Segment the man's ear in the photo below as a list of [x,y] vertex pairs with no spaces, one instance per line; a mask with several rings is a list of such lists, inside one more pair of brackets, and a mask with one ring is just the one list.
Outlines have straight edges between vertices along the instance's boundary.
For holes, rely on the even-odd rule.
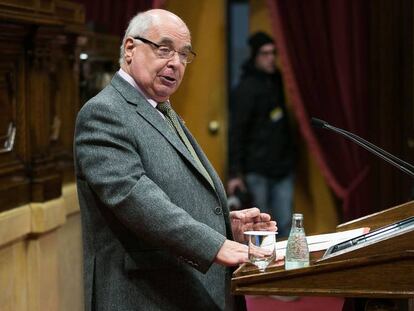
[[134,50],[135,46],[133,38],[130,38],[130,37],[126,39],[124,45],[124,59],[127,64],[131,63],[133,55],[134,55]]

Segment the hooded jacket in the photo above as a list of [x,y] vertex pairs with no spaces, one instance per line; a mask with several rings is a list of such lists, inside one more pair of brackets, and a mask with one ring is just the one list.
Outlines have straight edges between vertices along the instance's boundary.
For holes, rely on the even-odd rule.
[[240,177],[248,173],[257,173],[270,178],[281,179],[292,171],[294,164],[294,149],[285,102],[282,78],[279,71],[269,74],[255,68],[252,59],[243,65],[243,71],[240,82],[232,92],[230,101],[229,154],[229,178]]

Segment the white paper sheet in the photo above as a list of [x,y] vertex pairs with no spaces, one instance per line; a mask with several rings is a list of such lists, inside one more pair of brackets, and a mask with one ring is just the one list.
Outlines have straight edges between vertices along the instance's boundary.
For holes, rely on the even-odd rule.
[[[310,252],[324,250],[331,246],[339,243],[356,237],[369,232],[369,227],[364,227],[362,228],[354,229],[340,232],[336,232],[332,233],[308,236],[307,240]],[[277,256],[285,256],[286,250],[287,240],[279,242],[276,243],[276,250]]]

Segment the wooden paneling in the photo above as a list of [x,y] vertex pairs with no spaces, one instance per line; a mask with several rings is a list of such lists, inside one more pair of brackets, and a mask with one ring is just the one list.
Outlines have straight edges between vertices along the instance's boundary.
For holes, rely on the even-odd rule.
[[13,209],[0,213],[0,246],[5,245],[20,238],[24,237],[31,232],[31,213],[29,205],[25,205],[18,208]]
[[79,101],[79,57],[80,47],[85,31],[83,6],[69,1],[50,0],[16,1],[0,1],[0,188],[0,210],[4,210],[30,202],[43,202],[59,197],[61,193],[62,181],[69,182],[74,181],[72,147],[75,117],[80,106]]
[[22,206],[0,213],[0,289],[0,311],[27,311],[62,310],[79,311],[83,310],[82,261],[81,223],[75,184],[70,184],[63,187],[64,194],[61,198],[44,203],[34,203]]
[[29,140],[31,157],[30,166],[31,168],[30,173],[32,190],[30,199],[34,202],[42,202],[60,196],[61,192],[61,176],[57,170],[53,156],[49,150],[50,142],[50,136],[53,117],[50,110],[51,105],[57,105],[53,101],[56,97],[56,80],[52,80],[55,67],[51,43],[59,34],[59,29],[50,27],[37,27],[29,36],[30,47],[27,51],[28,58],[27,59],[28,66],[27,71],[27,91],[30,96],[30,103],[28,116],[30,127]]
[[[79,211],[75,213],[67,216],[65,224],[59,228],[57,232],[58,236],[57,245],[58,243],[58,270],[59,282],[58,289],[60,297],[58,311],[65,311],[84,310],[83,299],[83,273],[82,266],[83,262],[82,253],[81,224]],[[77,205],[66,204],[67,210],[72,207],[76,207]]]
[[28,310],[38,311],[49,310],[58,310],[60,295],[59,296],[58,279],[58,266],[57,253],[58,249],[57,240],[57,234],[55,229],[54,231],[48,232],[27,241],[28,249],[27,253],[28,271]]
[[27,32],[24,26],[1,23],[0,28],[0,135],[0,210],[30,202],[30,183],[26,165],[28,161],[27,139],[26,98],[24,90],[26,85],[24,77],[25,71],[25,56],[23,46],[25,37]]
[[4,246],[0,246],[0,286],[2,290],[0,294],[0,310],[5,311],[25,311],[30,310],[27,306],[28,301],[27,296],[28,292],[27,287],[27,267],[26,244],[23,240],[19,240],[11,244]]
[[[83,310],[82,259],[81,224],[74,180],[72,148],[75,119],[80,106],[80,68],[79,53],[85,51],[93,55],[92,62],[109,59],[104,49],[112,49],[111,63],[116,65],[119,51],[119,38],[110,38],[85,31],[83,6],[69,1],[55,0],[0,0],[0,289],[0,311]],[[13,145],[9,134],[15,132]],[[107,45],[116,40],[116,44]]]

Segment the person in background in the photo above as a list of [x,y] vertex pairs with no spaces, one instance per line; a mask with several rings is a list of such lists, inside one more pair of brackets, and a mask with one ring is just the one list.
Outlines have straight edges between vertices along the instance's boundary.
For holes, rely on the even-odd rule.
[[107,87],[85,104],[77,116],[75,135],[75,166],[83,232],[84,262],[85,310],[129,310],[166,310],[171,311],[194,310],[244,310],[243,298],[230,296],[231,267],[249,260],[243,234],[245,230],[276,230],[276,223],[256,208],[245,210],[228,212],[224,188],[217,174],[194,138],[171,107],[170,97],[180,85],[187,65],[194,59],[190,33],[184,22],[177,16],[165,10],[150,10],[136,15],[130,22],[121,45],[120,68]]
[[247,191],[251,193],[254,205],[264,212],[271,214],[278,224],[278,237],[285,237],[289,234],[292,210],[294,180],[295,148],[290,129],[288,113],[286,109],[282,79],[281,74],[275,65],[276,49],[274,40],[264,32],[258,32],[250,36],[248,42],[251,53],[249,58],[243,66],[240,82],[232,92],[230,106],[229,149],[229,177],[227,189],[230,196],[237,192]]

